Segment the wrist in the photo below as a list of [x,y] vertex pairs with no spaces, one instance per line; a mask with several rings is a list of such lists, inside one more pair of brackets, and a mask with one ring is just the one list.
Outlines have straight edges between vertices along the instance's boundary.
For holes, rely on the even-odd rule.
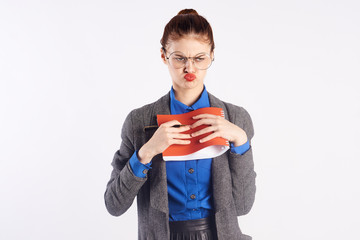
[[242,145],[246,143],[247,141],[247,139],[243,140],[242,138],[242,140],[238,140],[233,142],[234,147],[237,147]]
[[154,154],[147,148],[146,144],[142,146],[138,152],[138,158],[141,163],[146,164],[150,162],[155,155],[156,154]]
[[238,135],[237,136],[233,142],[234,147],[237,147],[242,145],[246,143],[248,140],[247,136],[245,131],[242,130],[240,134]]

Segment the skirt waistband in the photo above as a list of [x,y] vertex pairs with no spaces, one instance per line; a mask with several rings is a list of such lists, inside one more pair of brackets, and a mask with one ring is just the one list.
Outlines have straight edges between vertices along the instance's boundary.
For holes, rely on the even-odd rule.
[[173,221],[169,222],[170,230],[171,232],[175,232],[194,231],[199,231],[211,229],[215,229],[215,223],[213,215],[212,217],[203,218],[199,219],[183,221]]

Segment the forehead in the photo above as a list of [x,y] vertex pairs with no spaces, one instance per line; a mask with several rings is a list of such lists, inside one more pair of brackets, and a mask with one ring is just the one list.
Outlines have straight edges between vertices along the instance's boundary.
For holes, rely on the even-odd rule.
[[168,51],[171,52],[179,51],[189,56],[202,52],[210,53],[211,48],[210,44],[206,42],[200,38],[200,39],[196,37],[191,36],[187,36],[181,38],[177,40],[173,40],[169,41],[168,47]]

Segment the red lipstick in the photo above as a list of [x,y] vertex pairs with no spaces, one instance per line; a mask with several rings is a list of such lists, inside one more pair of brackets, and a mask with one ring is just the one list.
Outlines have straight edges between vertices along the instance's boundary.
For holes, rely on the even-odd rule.
[[196,79],[196,75],[191,73],[187,73],[184,77],[187,81],[192,81]]

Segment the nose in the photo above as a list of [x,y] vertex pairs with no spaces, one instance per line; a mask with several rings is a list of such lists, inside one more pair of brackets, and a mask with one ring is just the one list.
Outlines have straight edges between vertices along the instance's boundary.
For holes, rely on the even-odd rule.
[[194,60],[192,59],[187,59],[186,63],[185,64],[185,71],[189,72],[187,73],[191,73],[195,72]]

